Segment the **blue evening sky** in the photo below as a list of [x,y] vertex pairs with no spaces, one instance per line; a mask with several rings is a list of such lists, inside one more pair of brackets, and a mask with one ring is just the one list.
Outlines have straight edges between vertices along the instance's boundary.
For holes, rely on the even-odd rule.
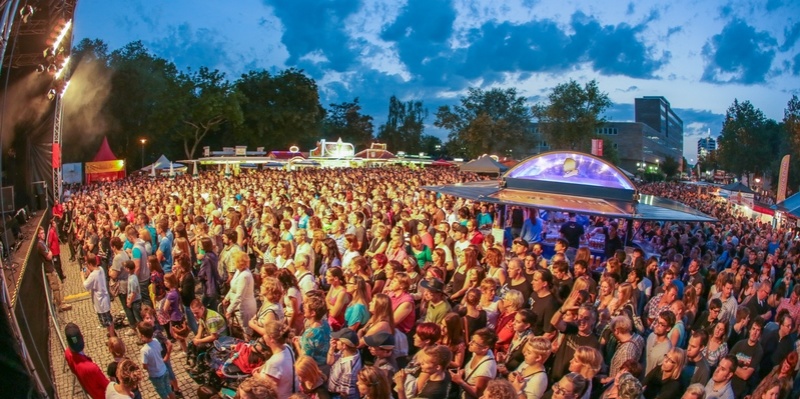
[[780,120],[790,95],[800,93],[800,0],[699,1],[695,0],[656,1],[520,0],[513,1],[371,0],[356,1],[310,0],[167,0],[80,0],[75,16],[74,44],[84,38],[101,39],[113,50],[140,39],[152,53],[174,62],[181,69],[206,66],[224,71],[232,81],[250,69],[277,71],[293,66],[305,70],[319,84],[323,105],[360,98],[366,112],[374,117],[376,127],[385,122],[389,97],[394,94],[403,100],[423,100],[432,115],[426,120],[431,129],[437,106],[454,103],[470,87],[514,87],[532,103],[542,100],[552,87],[571,78],[583,83],[594,78],[615,104],[606,116],[615,121],[633,120],[633,98],[649,95],[666,96],[685,124],[685,158],[696,158],[696,139],[720,132],[724,112],[736,98],[750,101],[769,117]]

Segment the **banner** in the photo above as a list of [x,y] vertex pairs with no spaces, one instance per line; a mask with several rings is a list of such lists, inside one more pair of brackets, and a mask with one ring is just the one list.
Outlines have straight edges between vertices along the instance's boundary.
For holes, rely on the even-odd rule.
[[115,172],[124,170],[124,160],[111,160],[113,161],[89,162],[86,163],[86,173],[89,174],[100,173]]
[[592,147],[591,151],[592,155],[599,157],[603,157],[603,140],[601,139],[592,139]]
[[53,149],[52,154],[52,167],[53,169],[57,169],[61,167],[61,152],[60,143],[53,143],[52,148]]
[[786,196],[789,169],[790,155],[786,154],[782,159],[779,171],[779,177],[777,193],[776,202],[779,203],[785,200]]

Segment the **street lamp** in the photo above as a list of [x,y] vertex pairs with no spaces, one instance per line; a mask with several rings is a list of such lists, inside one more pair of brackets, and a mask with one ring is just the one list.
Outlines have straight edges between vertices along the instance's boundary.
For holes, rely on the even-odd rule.
[[145,145],[147,141],[147,139],[143,138],[139,140],[142,146],[142,161],[141,159],[142,164],[142,168],[144,168],[144,157]]

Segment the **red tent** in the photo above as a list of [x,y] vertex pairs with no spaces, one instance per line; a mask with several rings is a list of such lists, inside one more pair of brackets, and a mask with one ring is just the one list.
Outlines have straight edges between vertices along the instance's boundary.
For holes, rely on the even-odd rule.
[[120,179],[126,176],[124,160],[119,160],[111,150],[106,137],[105,136],[100,147],[92,162],[87,162],[85,167],[87,184],[100,181],[112,181]]

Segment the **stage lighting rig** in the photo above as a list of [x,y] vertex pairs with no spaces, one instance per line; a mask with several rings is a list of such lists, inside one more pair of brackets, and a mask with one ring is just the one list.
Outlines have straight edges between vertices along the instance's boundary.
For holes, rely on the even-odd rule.
[[57,50],[61,47],[62,42],[71,28],[72,24],[72,20],[68,20],[57,37],[52,47],[53,54],[55,55]]
[[43,64],[39,64],[36,69],[37,73],[41,73],[45,72],[46,68]]
[[51,101],[54,100],[57,94],[56,90],[54,89],[50,89],[47,94],[47,98]]

